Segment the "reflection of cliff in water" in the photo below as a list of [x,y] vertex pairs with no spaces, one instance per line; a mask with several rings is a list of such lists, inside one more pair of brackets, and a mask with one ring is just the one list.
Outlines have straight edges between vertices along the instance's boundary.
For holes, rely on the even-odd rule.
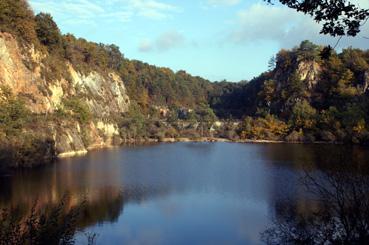
[[[351,163],[346,163],[341,158],[341,163],[334,165],[324,171],[306,172],[305,176],[300,181],[301,192],[298,191],[293,194],[297,195],[286,198],[276,198],[274,206],[274,225],[262,233],[262,239],[269,244],[365,244],[369,239],[369,177],[367,168],[363,169],[363,166]],[[306,193],[300,196],[299,193]]]
[[60,205],[61,200],[65,201],[66,211],[67,211],[79,206],[83,203],[83,211],[78,221],[79,227],[88,227],[97,223],[110,222],[116,222],[119,216],[122,214],[125,204],[132,202],[138,203],[156,196],[164,195],[168,192],[165,189],[156,187],[146,187],[136,188],[123,185],[119,173],[114,175],[114,171],[104,172],[92,164],[91,167],[81,169],[81,171],[76,170],[74,165],[72,171],[67,169],[73,167],[67,163],[29,171],[21,171],[10,176],[0,178],[0,209],[12,210],[16,211],[16,216],[27,217],[34,206],[38,210],[49,209]]

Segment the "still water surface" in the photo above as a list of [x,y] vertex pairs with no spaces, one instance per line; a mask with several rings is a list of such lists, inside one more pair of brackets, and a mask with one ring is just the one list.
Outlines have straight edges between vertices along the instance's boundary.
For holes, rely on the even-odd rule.
[[[296,220],[298,214],[311,212],[316,210],[323,198],[311,195],[301,181],[307,174],[315,176],[331,171],[332,164],[336,164],[340,156],[350,162],[355,162],[366,170],[365,160],[369,155],[366,149],[340,146],[320,145],[263,145],[224,143],[177,143],[146,146],[135,146],[92,152],[86,156],[62,160],[55,164],[40,169],[18,173],[12,176],[0,178],[0,207],[20,206],[26,209],[31,208],[36,199],[41,204],[57,203],[67,192],[72,198],[69,205],[73,206],[86,198],[88,205],[88,212],[80,225],[82,231],[97,233],[97,244],[261,244],[261,234],[271,227],[276,220],[283,220],[286,209],[293,210],[292,219]],[[85,244],[86,238],[80,233],[76,237],[78,243]],[[288,217],[290,222],[291,211]]]

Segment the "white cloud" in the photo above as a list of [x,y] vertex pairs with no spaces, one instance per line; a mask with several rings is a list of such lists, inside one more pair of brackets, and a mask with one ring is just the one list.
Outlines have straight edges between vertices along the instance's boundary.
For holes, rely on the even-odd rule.
[[163,19],[167,17],[171,13],[178,11],[178,7],[168,4],[160,2],[153,0],[130,0],[128,1],[131,6],[137,13],[139,15],[154,19]]
[[148,40],[144,40],[139,44],[139,48],[138,48],[140,52],[149,52],[153,50],[154,48],[152,43]]
[[[238,12],[235,22],[235,28],[230,32],[229,39],[236,43],[256,43],[262,41],[273,41],[278,43],[282,48],[289,48],[299,44],[302,41],[307,39],[319,44],[334,45],[338,39],[328,36],[319,34],[322,27],[309,16],[304,15],[286,7],[282,6],[273,6],[265,4],[254,4],[248,8]],[[340,43],[339,48],[350,46],[364,48],[368,48],[369,41],[361,37],[364,36],[369,36],[368,23],[362,30],[358,37],[354,38],[344,37]]]
[[155,0],[107,0],[103,1],[95,0],[50,0],[46,1],[42,0],[30,0],[30,3],[34,10],[38,12],[49,12],[65,24],[79,24],[84,23],[89,24],[93,24],[97,22],[126,22],[131,21],[133,17],[138,16],[157,20],[164,19],[179,11],[179,8],[175,6]]
[[226,5],[232,6],[230,5],[235,5],[241,2],[241,0],[208,0],[207,3],[213,6]]
[[177,31],[173,30],[175,31],[169,31],[162,34],[155,40],[151,41],[147,39],[143,40],[139,45],[139,51],[144,52],[158,51],[161,52],[167,51],[174,48],[178,47],[184,44],[186,40],[184,36]]
[[69,1],[70,0],[60,2],[56,1],[48,1],[48,2],[37,0],[31,0],[31,4],[33,8],[39,11],[60,14],[64,13],[68,14],[69,13],[75,15],[76,18],[81,19],[90,18],[94,16],[102,14],[105,12],[103,8],[98,5],[91,2],[85,1],[87,0]]

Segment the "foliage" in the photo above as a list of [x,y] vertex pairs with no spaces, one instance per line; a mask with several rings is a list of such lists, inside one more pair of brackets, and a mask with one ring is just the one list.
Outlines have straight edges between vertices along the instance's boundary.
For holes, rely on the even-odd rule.
[[49,51],[52,52],[55,50],[60,50],[62,47],[62,36],[60,31],[57,25],[54,21],[51,15],[47,13],[39,13],[39,14],[35,16],[35,20],[36,24],[35,30],[40,43],[48,47]]
[[264,139],[272,140],[281,140],[285,136],[288,131],[288,125],[282,121],[279,120],[275,117],[271,115],[267,115],[265,118],[261,118],[261,117],[254,119],[250,117],[246,117],[243,122],[241,126],[240,131],[241,138],[246,139],[266,140]]
[[304,200],[307,202],[313,201],[315,205],[308,205],[301,210],[298,203],[289,198],[281,198],[276,205],[276,217],[273,225],[261,234],[262,241],[268,244],[365,244],[369,238],[369,212],[368,214],[369,202],[368,196],[369,180],[367,173],[363,173],[363,169],[359,167],[350,160],[345,159],[337,152],[334,157],[338,160],[331,161],[329,170],[321,171],[318,173],[305,172],[305,177],[300,179],[300,185],[309,195],[309,199]]
[[[369,52],[351,48],[344,50],[340,53],[332,53],[329,57],[322,59],[319,54],[322,48],[307,41],[303,41],[298,47],[291,50],[281,50],[276,57],[276,66],[274,70],[267,72],[247,83],[240,84],[236,86],[231,85],[222,85],[225,95],[218,91],[209,103],[222,118],[224,114],[219,112],[226,111],[236,118],[248,116],[253,117],[265,117],[269,114],[288,124],[290,131],[286,139],[293,141],[316,140],[366,143],[369,114],[366,108],[369,104],[368,85]],[[228,106],[232,102],[232,107]]]
[[8,137],[20,135],[25,127],[25,126],[30,120],[31,113],[28,108],[26,108],[24,101],[14,96],[11,92],[10,88],[5,86],[0,87],[1,93],[3,97],[2,99],[0,95],[0,132],[3,132]]
[[145,110],[147,110],[150,104],[174,106],[180,106],[194,108],[203,103],[207,103],[208,96],[208,91],[211,90],[212,86],[209,81],[201,78],[192,76],[183,71],[180,71],[176,73],[167,68],[159,68],[142,62],[125,60],[119,71],[119,73],[126,85],[130,97],[134,100]]
[[311,106],[308,101],[304,100],[296,103],[293,108],[290,120],[291,123],[295,129],[312,129],[315,125],[316,121],[316,117],[315,119],[317,113],[316,109]]
[[[356,36],[360,32],[360,28],[363,23],[369,18],[369,9],[361,9],[357,3],[356,5],[346,0],[317,0],[311,1],[289,0],[278,0],[283,4],[299,12],[312,16],[316,22],[324,24],[320,33],[324,34],[328,34],[334,36],[342,36],[346,35],[351,36]],[[263,0],[269,3],[274,2],[271,0]]]
[[82,38],[78,39],[71,34],[63,35],[64,57],[59,57],[62,59],[64,58],[72,64],[76,70],[84,74],[86,74],[92,71],[98,71],[105,75],[108,71],[117,70],[122,66],[124,58],[122,54],[117,46],[113,45],[98,44],[93,42],[89,42]]
[[25,0],[0,0],[0,31],[4,32],[8,32],[15,35],[22,44],[26,43],[31,44],[38,45],[37,34],[36,36],[35,26],[34,15],[27,1]]
[[[158,137],[169,135],[178,135],[187,130],[192,133],[201,129],[209,130],[216,119],[240,119],[249,116],[239,133],[244,137],[281,139],[287,135],[293,136],[302,133],[304,138],[334,139],[364,142],[366,138],[369,116],[366,108],[369,104],[368,87],[369,52],[351,48],[344,49],[339,55],[329,48],[329,55],[324,55],[326,49],[306,40],[292,50],[281,50],[270,62],[270,70],[249,82],[231,83],[225,81],[212,83],[203,78],[192,76],[184,71],[174,72],[167,68],[153,66],[139,61],[126,59],[117,46],[91,42],[81,38],[77,38],[71,34],[62,35],[52,16],[43,12],[35,16],[25,0],[0,0],[0,31],[10,32],[23,44],[32,44],[40,47],[46,53],[42,60],[41,75],[47,82],[64,79],[70,80],[67,64],[71,64],[79,73],[86,74],[96,72],[106,76],[113,72],[123,79],[132,103],[131,111],[120,120],[121,133],[125,138]],[[348,35],[355,36],[359,31],[359,26],[369,15],[368,10],[361,9],[344,0],[336,1],[312,1],[280,0],[281,3],[306,14],[312,15],[315,20],[323,22],[323,33],[334,35]],[[0,132],[5,135],[18,135],[26,129],[29,121],[33,117],[27,109],[21,99],[10,95],[6,88],[1,90],[4,98],[0,102]],[[58,118],[71,118],[85,124],[92,120],[92,113],[84,100],[76,97],[63,99],[63,106],[55,113]],[[156,115],[155,107],[170,108],[170,114],[164,117]],[[189,124],[188,128],[180,127],[175,123],[182,120]]]
[[144,137],[147,135],[147,128],[146,121],[144,116],[141,112],[139,105],[135,103],[131,103],[129,111],[128,114],[122,119],[119,126],[120,128],[120,133],[123,139],[129,139],[133,138],[135,139],[139,138]]
[[[84,101],[80,99],[75,97],[70,97],[72,98],[64,99],[63,101],[63,105],[64,107],[59,110],[64,110],[64,112],[68,114],[81,123],[84,124],[88,123],[91,120],[92,116],[91,112],[88,106]],[[58,112],[62,114],[63,112],[62,112]]]
[[300,61],[315,61],[320,58],[321,48],[320,46],[316,45],[308,40],[304,40],[306,41],[302,41],[298,49],[296,49],[297,60]]
[[205,104],[203,104],[199,106],[199,107],[195,112],[197,118],[199,122],[204,122],[212,124],[217,118],[212,109]]
[[[68,207],[67,202],[68,196],[65,196],[58,205],[51,205],[41,210],[36,210],[37,202],[34,206],[30,214],[25,219],[18,215],[19,210],[17,209],[0,210],[0,245],[30,245],[53,244],[68,245],[75,244],[74,236],[77,232],[77,223],[81,214],[84,210],[84,203],[79,204],[77,207],[72,208]],[[92,234],[88,239],[89,244],[93,244],[95,236]]]
[[266,80],[263,85],[263,89],[262,90],[258,95],[260,97],[264,100],[265,106],[270,106],[272,102],[274,99],[276,88],[276,82],[273,80]]

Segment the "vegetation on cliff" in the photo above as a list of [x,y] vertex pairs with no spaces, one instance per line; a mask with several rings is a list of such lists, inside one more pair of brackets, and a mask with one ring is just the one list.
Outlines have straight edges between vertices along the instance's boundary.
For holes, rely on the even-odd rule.
[[37,120],[26,106],[23,100],[13,95],[10,88],[3,86],[0,89],[0,163],[0,170],[5,167],[9,166],[14,167],[28,167],[40,165],[51,161],[56,153],[51,139],[45,135],[33,133],[30,129],[35,126],[35,120]]
[[[216,111],[225,111],[234,112],[233,117],[251,116],[256,120],[264,119],[268,121],[272,116],[277,118],[286,124],[288,129],[281,135],[281,139],[288,139],[294,141],[317,141],[366,143],[368,139],[368,129],[369,115],[367,109],[369,101],[368,93],[369,77],[369,52],[351,48],[345,49],[340,53],[333,53],[327,57],[322,56],[323,48],[305,40],[300,46],[290,50],[281,50],[275,58],[274,68],[248,83],[242,84],[237,88],[220,96],[215,106]],[[249,123],[245,122],[241,131],[244,135],[248,135]],[[225,106],[232,105],[231,109],[222,109],[224,99],[226,101]],[[254,134],[253,138],[263,138],[258,136]],[[250,121],[250,117],[245,120]]]
[[[297,47],[291,50],[281,50],[269,63],[271,69],[249,82],[231,83],[225,81],[212,83],[200,77],[192,76],[184,71],[174,72],[167,68],[153,66],[139,61],[126,59],[117,46],[90,42],[82,38],[77,38],[71,34],[62,34],[50,14],[40,13],[35,16],[25,0],[14,1],[2,0],[0,4],[0,31],[9,33],[16,37],[24,53],[23,61],[30,72],[36,72],[38,68],[42,79],[36,82],[45,96],[59,96],[60,91],[54,91],[40,83],[60,82],[61,89],[76,81],[70,67],[89,83],[82,91],[74,91],[59,97],[60,103],[52,113],[32,113],[24,99],[33,100],[32,94],[22,94],[12,95],[12,88],[1,86],[0,131],[2,138],[1,149],[7,161],[15,162],[14,166],[22,166],[31,161],[27,156],[38,156],[35,151],[43,155],[54,153],[53,144],[54,138],[47,137],[47,130],[40,130],[40,126],[60,128],[68,122],[76,124],[76,132],[83,135],[85,146],[78,148],[88,148],[90,124],[95,121],[102,120],[118,125],[120,137],[126,141],[139,138],[192,137],[210,136],[237,139],[262,139],[312,142],[316,141],[366,143],[369,138],[368,126],[369,116],[367,109],[368,104],[369,68],[369,52],[351,48],[346,49],[339,53],[333,52],[331,48],[318,46],[308,41],[304,41]],[[104,111],[111,108],[109,101],[97,107],[94,102],[104,95],[98,91],[104,91],[107,86],[113,91],[111,96],[119,96],[112,85],[95,85],[104,82],[104,78],[113,79],[112,75],[124,82],[131,102],[129,113],[118,108],[112,113]],[[40,64],[29,58],[32,50],[37,52]],[[117,107],[123,103],[128,106],[128,99],[121,97]],[[93,73],[96,77],[88,77]],[[98,108],[98,112],[90,108]],[[67,134],[64,139],[70,138]],[[351,33],[349,29],[344,30]]]

